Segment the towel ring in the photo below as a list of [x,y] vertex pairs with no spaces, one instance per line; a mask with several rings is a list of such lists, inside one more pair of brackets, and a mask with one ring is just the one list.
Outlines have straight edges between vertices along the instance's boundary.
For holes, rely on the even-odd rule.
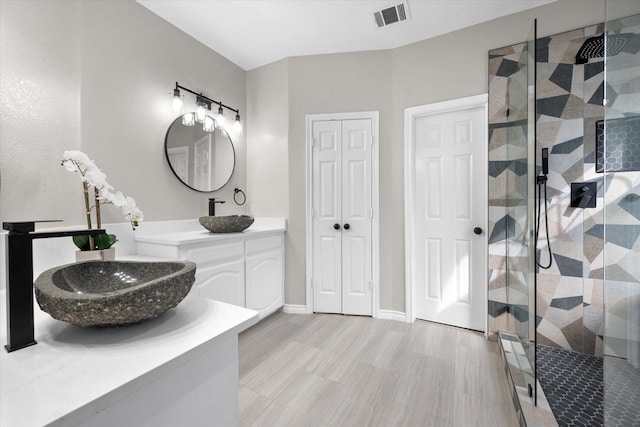
[[[238,205],[244,205],[246,202],[246,194],[241,190],[237,188],[234,189],[234,194],[233,199],[234,197],[234,202]],[[242,202],[240,203],[237,199],[238,192],[242,194]]]

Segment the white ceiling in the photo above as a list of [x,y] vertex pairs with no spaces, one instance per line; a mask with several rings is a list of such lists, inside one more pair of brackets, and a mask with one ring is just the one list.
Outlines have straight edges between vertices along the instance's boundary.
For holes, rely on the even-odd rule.
[[375,50],[395,48],[555,1],[551,0],[407,0],[409,20],[378,29],[374,21],[373,12],[401,2],[394,0],[136,0],[142,5],[225,57],[245,70],[250,70],[287,57],[332,53]]

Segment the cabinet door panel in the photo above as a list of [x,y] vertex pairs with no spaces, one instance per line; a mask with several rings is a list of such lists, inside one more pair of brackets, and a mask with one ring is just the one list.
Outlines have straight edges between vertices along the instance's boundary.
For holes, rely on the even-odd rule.
[[277,250],[246,257],[246,307],[260,312],[260,319],[275,311],[283,305],[283,259],[281,250]]
[[204,268],[197,271],[196,283],[199,295],[204,297],[244,307],[245,305],[245,279],[244,260],[240,259],[235,261]]

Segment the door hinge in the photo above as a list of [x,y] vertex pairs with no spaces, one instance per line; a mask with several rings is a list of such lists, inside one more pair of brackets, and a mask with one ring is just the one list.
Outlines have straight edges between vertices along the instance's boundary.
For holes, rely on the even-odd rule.
[[312,138],[312,148],[315,148],[316,147],[318,142],[317,138]]
[[312,279],[310,279],[310,285],[313,290],[314,287],[314,280]]
[[371,281],[369,281],[369,290],[372,291],[373,291],[373,282]]
[[370,208],[370,218],[373,219],[374,217],[374,212],[373,208]]

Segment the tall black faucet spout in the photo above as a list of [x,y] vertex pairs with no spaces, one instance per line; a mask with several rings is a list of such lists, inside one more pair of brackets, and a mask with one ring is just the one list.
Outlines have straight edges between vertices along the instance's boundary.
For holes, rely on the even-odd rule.
[[10,352],[36,344],[34,337],[33,277],[33,239],[64,237],[82,235],[97,235],[106,233],[104,229],[80,230],[53,232],[35,232],[35,220],[27,222],[3,222],[3,229],[8,230],[7,241],[6,265],[7,271],[6,296],[7,342],[5,349]]
[[216,203],[223,204],[226,202],[224,201],[218,201],[214,198],[210,198],[209,201],[209,216],[215,216],[215,205]]

